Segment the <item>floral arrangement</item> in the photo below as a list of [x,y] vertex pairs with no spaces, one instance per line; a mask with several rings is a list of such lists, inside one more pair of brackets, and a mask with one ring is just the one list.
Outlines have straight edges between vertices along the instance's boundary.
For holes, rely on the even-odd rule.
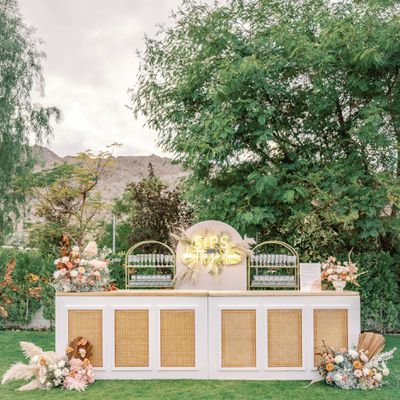
[[111,289],[108,266],[108,261],[104,259],[108,254],[108,252],[99,253],[96,242],[92,241],[86,247],[81,254],[79,246],[74,246],[70,249],[69,242],[69,238],[64,234],[61,250],[61,257],[56,259],[54,263],[57,269],[53,275],[53,286],[57,291],[64,292],[79,292],[102,291]]
[[358,273],[358,269],[355,263],[352,263],[349,256],[349,261],[343,263],[343,264],[334,257],[330,256],[326,261],[322,263],[322,272],[321,276],[322,280],[333,283],[340,281],[345,282],[349,282],[357,286],[359,286],[357,279],[362,273]]
[[318,366],[318,370],[325,383],[329,385],[338,387],[346,390],[353,389],[367,390],[381,387],[384,383],[384,377],[389,376],[389,369],[387,368],[386,361],[392,358],[395,348],[388,352],[380,352],[374,355],[370,359],[368,356],[368,351],[353,349],[348,350],[344,349],[337,351],[331,348],[327,348],[324,352],[320,353],[322,360]]
[[209,231],[200,232],[191,238],[182,230],[179,235],[172,234],[171,236],[183,245],[185,249],[181,256],[181,261],[188,267],[175,279],[180,282],[190,279],[191,282],[195,284],[201,267],[205,268],[210,275],[217,276],[223,271],[224,266],[234,265],[240,263],[243,256],[253,254],[250,249],[250,245],[255,243],[253,239],[247,238],[238,242],[233,241],[227,233],[216,233]]
[[24,342],[20,342],[20,346],[29,361],[28,365],[19,362],[12,365],[8,371],[6,371],[2,378],[2,384],[14,380],[27,380],[35,378],[30,382],[16,390],[25,391],[37,389],[48,390],[59,387],[70,390],[84,391],[89,383],[94,383],[94,375],[93,368],[89,359],[92,347],[86,339],[79,337],[73,341],[76,351],[72,350],[68,356],[63,356],[51,351],[45,352],[39,347],[32,343]]

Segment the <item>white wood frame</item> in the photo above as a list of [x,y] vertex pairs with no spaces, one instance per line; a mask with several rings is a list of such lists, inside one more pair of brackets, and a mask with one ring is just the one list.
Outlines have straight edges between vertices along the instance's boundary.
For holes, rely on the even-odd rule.
[[[66,296],[61,294],[56,296],[56,351],[63,354],[68,340],[68,310],[103,310],[103,366],[95,369],[96,379],[200,379],[297,380],[318,379],[318,374],[314,366],[313,343],[313,309],[348,309],[348,335],[350,347],[356,344],[360,330],[360,300],[358,295],[318,293],[311,294],[295,292],[291,295],[263,292],[259,294],[246,292],[240,293],[209,292],[209,295],[182,292],[174,291],[173,295],[167,291],[160,290],[154,295],[125,294],[87,295],[78,293]],[[160,338],[159,334],[160,312],[164,309],[195,309],[195,353],[196,364],[194,368],[160,368]],[[221,311],[225,309],[256,309],[256,368],[221,368]],[[303,365],[299,367],[268,367],[267,342],[267,315],[269,309],[302,309],[302,347]],[[149,367],[115,367],[114,356],[114,310],[128,310],[131,309],[149,309]]]

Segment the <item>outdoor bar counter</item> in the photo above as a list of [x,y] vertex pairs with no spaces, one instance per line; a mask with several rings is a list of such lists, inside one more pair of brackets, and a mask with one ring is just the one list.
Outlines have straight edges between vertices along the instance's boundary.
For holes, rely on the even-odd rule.
[[312,379],[318,376],[315,366],[319,356],[315,355],[324,343],[335,348],[347,348],[356,344],[360,330],[360,300],[357,292],[346,291],[340,292],[330,291],[306,292],[295,290],[243,290],[237,291],[161,290],[123,290],[108,292],[70,293],[58,293],[56,297],[56,351],[62,353],[70,340],[82,335],[92,342],[94,350],[92,362],[96,370],[96,379],[286,379]]

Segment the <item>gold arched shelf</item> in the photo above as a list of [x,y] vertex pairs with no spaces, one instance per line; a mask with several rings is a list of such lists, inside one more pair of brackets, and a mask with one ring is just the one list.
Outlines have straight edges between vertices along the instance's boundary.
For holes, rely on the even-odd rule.
[[[248,290],[259,289],[290,289],[299,290],[300,285],[299,278],[299,256],[297,251],[291,246],[284,242],[276,240],[270,240],[257,244],[252,250],[254,255],[247,257],[247,286]],[[255,254],[260,248],[273,245],[281,246],[290,254],[275,254],[266,252]]]
[[[175,254],[172,248],[166,244],[155,240],[149,240],[140,242],[132,246],[127,252],[125,258],[125,285],[126,289],[167,288],[173,288],[176,266],[176,259]],[[163,247],[167,250],[169,254],[149,253],[134,254],[135,251],[140,248],[151,244]],[[167,271],[167,274],[156,274],[154,273],[161,269]],[[134,264],[130,264],[133,260]],[[144,273],[137,273],[140,271]]]

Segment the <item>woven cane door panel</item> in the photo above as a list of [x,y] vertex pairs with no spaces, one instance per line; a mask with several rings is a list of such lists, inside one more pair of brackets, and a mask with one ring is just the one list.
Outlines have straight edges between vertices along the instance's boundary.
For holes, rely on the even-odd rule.
[[69,342],[80,336],[84,337],[89,340],[93,347],[93,354],[91,358],[91,362],[94,367],[101,367],[103,364],[103,319],[102,310],[68,310],[68,340]]
[[222,310],[221,315],[221,364],[223,368],[248,367],[256,367],[256,310]]
[[148,310],[115,310],[115,367],[149,367],[149,314]]
[[314,364],[316,367],[321,357],[315,354],[322,351],[325,349],[324,344],[337,350],[344,348],[348,348],[348,311],[345,309],[314,309],[313,316],[314,314]]
[[273,309],[267,311],[267,327],[268,337],[267,341],[268,349],[268,367],[302,367],[302,310],[298,309]]
[[161,367],[195,367],[195,310],[183,310],[176,309],[172,310],[160,310],[160,361]]

